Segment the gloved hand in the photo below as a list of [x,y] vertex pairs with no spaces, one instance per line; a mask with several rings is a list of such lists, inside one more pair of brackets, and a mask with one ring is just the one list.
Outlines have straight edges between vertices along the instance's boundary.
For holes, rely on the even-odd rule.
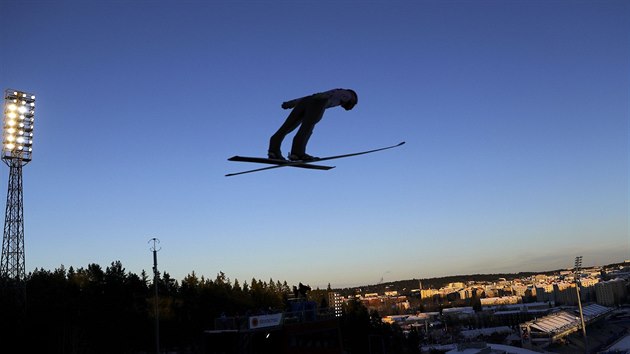
[[288,109],[296,107],[296,106],[301,99],[301,98],[299,99],[295,99],[288,101],[283,102],[281,106],[284,109]]

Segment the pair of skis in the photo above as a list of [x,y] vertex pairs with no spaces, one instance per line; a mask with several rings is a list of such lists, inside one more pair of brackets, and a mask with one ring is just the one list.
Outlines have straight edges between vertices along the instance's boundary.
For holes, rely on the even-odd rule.
[[398,144],[381,148],[365,151],[320,158],[316,160],[307,162],[303,161],[292,161],[282,160],[254,157],[234,156],[228,159],[229,161],[248,162],[270,164],[274,166],[265,167],[239,172],[226,174],[225,176],[233,176],[255,172],[272,169],[283,167],[293,167],[322,170],[330,170],[336,166],[326,166],[314,164],[312,163],[342,158],[361,155],[395,148],[404,145],[404,141]]

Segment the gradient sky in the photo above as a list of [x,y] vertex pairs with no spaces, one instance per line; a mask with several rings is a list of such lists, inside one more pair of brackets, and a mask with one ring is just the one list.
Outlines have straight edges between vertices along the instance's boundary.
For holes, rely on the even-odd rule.
[[[24,168],[24,197],[27,270],[99,264],[104,267],[118,259],[129,272],[151,271],[150,237],[160,238],[159,268],[180,280],[191,271],[213,279],[220,270],[233,280],[269,279],[320,286],[344,287],[396,280],[461,274],[536,271],[571,267],[575,256],[584,256],[584,266],[630,260],[628,213],[630,46],[630,2],[622,1],[45,1],[0,0],[0,86],[33,92],[37,97],[33,161]],[[349,113],[338,107],[328,110],[313,134],[307,152],[320,157],[408,142],[399,149],[334,161],[335,170],[323,171],[286,168],[233,177],[223,175],[259,166],[226,161],[232,155],[265,156],[269,138],[289,113],[279,107],[282,101],[338,87],[355,89],[360,103]],[[6,185],[9,171],[6,167],[0,183]],[[283,146],[284,153],[290,149],[291,134]]]

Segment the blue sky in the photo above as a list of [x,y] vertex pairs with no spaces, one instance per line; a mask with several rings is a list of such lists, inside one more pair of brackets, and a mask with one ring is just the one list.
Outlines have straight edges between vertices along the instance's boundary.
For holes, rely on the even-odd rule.
[[[213,278],[220,270],[243,283],[251,278],[338,287],[445,275],[549,270],[572,266],[575,256],[582,255],[586,266],[630,259],[628,214],[630,45],[630,3],[623,1],[4,1],[0,1],[0,86],[36,93],[37,99],[33,161],[23,169],[27,269],[108,264],[119,259],[131,273],[151,269],[150,237],[160,238],[159,268],[180,279],[192,271]],[[321,157],[407,142],[403,148],[336,161],[331,172],[286,168],[227,178],[223,175],[257,166],[226,161],[232,155],[265,156],[269,138],[289,113],[279,107],[282,101],[338,87],[355,89],[360,101],[354,110],[329,109],[311,137],[307,152]],[[290,135],[282,148],[290,149]]]

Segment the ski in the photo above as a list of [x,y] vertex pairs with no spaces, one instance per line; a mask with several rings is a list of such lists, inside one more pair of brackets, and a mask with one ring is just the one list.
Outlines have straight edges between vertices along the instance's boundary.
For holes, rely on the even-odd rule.
[[[227,174],[224,176],[232,176],[249,173],[272,169],[283,167],[297,167],[321,169],[325,170],[334,168],[334,166],[323,166],[310,164],[313,162],[318,162],[367,154],[390,149],[405,145],[404,141],[395,145],[364,151],[339,155],[324,157],[309,162],[299,161],[295,161],[275,160],[260,158],[251,158],[235,156],[227,160],[234,161],[254,162],[267,163],[272,163],[276,165],[272,166],[250,170]],[[248,161],[244,160],[248,158]],[[256,160],[258,161],[251,161]]]
[[318,159],[313,161],[313,162],[317,162],[336,159],[355,156],[367,154],[394,148],[401,146],[405,144],[405,142],[404,141],[397,144],[390,146],[380,148],[366,151],[351,153],[320,158]]
[[233,176],[250,173],[266,170],[278,168],[288,166],[302,168],[322,170],[328,170],[334,168],[334,166],[325,166],[296,161],[280,160],[256,157],[233,156],[227,160],[231,161],[248,162],[270,164],[274,165],[240,172],[226,174],[225,177]]
[[[230,158],[229,157],[228,161],[247,162],[259,163],[277,165],[281,165],[290,164],[294,161],[273,159],[257,157],[234,156]],[[291,166],[295,167],[312,169],[316,169],[327,170],[334,167],[329,166],[324,166],[307,163],[302,163]]]

